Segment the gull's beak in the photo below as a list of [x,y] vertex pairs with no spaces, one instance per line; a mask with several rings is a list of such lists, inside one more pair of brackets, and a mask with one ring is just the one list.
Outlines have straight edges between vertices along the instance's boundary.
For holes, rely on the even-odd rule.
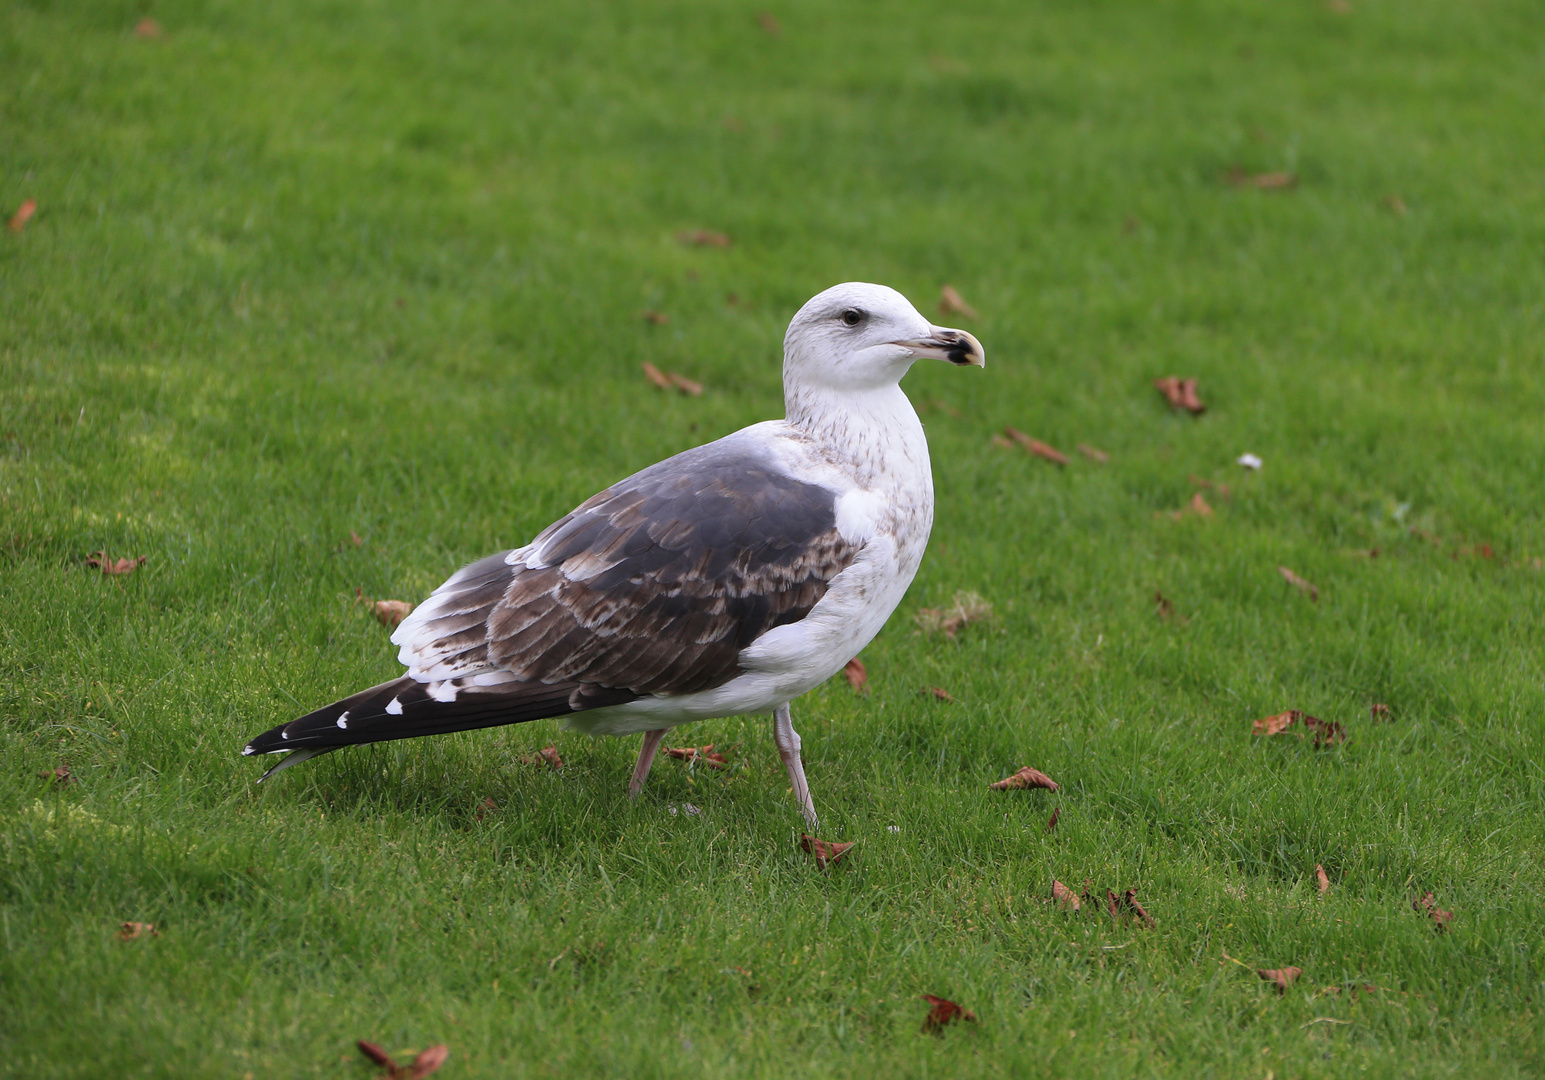
[[920,339],[899,341],[892,343],[906,348],[915,356],[945,360],[958,366],[985,367],[985,354],[980,342],[970,333],[962,330],[932,327],[929,336]]

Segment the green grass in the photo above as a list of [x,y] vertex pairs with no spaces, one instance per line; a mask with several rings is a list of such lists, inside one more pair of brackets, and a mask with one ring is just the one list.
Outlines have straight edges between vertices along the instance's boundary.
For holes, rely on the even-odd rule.
[[[1541,1011],[1545,549],[1545,142],[1539,136],[1545,18],[1531,2],[1162,3],[778,4],[775,37],[744,6],[716,4],[34,3],[0,8],[0,208],[39,200],[25,232],[0,236],[0,1074],[12,1076],[370,1076],[351,1041],[452,1048],[443,1076],[1531,1076],[1545,1067]],[[807,860],[764,717],[712,721],[682,735],[739,747],[727,776],[662,762],[636,806],[624,794],[635,741],[593,741],[542,724],[341,752],[257,789],[239,746],[253,733],[399,670],[354,592],[418,600],[463,561],[518,543],[612,478],[778,411],[780,334],[799,302],[847,278],[892,283],[931,313],[946,281],[979,308],[986,372],[922,366],[906,382],[928,425],[940,500],[934,541],[916,585],[866,658],[874,679],[864,698],[838,680],[794,704],[825,835],[859,845],[829,878]],[[1064,914],[1044,904],[1052,879],[1139,890],[1156,929]],[[991,599],[997,618],[952,640],[915,634],[910,616],[964,588]],[[1250,721],[1292,706],[1347,726],[1345,746],[1253,738]],[[1101,445],[1112,461],[1055,467],[988,441],[1006,423],[1060,446]],[[1149,384],[1168,373],[1199,377],[1207,415],[1171,416]],[[956,998],[981,1018],[935,1039],[919,1032],[925,992]],[[1212,518],[1173,520],[1194,475],[1233,487]],[[645,359],[706,382],[700,400],[656,393],[638,374]],[[995,793],[984,785],[1029,762],[1058,778],[1061,792]],[[1290,191],[1236,190],[1221,179],[1231,167],[1298,174]],[[82,565],[94,550],[149,558],[133,576],[109,579]],[[1303,970],[1282,997],[1225,957]],[[1456,915],[1440,936],[1408,904],[1428,888]],[[569,764],[556,775],[518,760],[554,740]],[[730,249],[683,247],[677,231],[724,230]],[[158,923],[159,939],[117,942],[121,920]],[[1280,564],[1318,584],[1317,605],[1283,583]],[[57,788],[36,775],[64,760],[81,782]],[[147,10],[165,36],[132,35]]]

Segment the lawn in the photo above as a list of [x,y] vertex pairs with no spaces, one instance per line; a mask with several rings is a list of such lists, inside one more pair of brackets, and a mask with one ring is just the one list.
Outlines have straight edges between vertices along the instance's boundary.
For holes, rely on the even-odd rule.
[[[0,244],[0,1076],[371,1077],[356,1038],[402,1053],[446,1043],[445,1077],[1336,1077],[1537,1076],[1545,1066],[1541,739],[1545,734],[1545,138],[1545,12],[1525,0],[906,4],[454,3],[8,2],[0,9],[0,211],[37,210]],[[801,826],[763,716],[706,722],[668,741],[727,747],[727,771],[662,760],[637,804],[625,796],[636,740],[591,741],[550,722],[343,751],[264,783],[239,748],[253,734],[400,670],[362,596],[418,601],[463,562],[514,545],[622,474],[780,411],[780,336],[797,305],[830,283],[883,281],[986,345],[984,372],[923,363],[904,383],[928,426],[939,502],[932,545],[916,584],[865,660],[865,693],[838,678],[793,705],[826,838],[856,845],[828,874],[798,848]],[[1050,904],[1052,881],[1136,894],[1155,924]],[[993,616],[946,637],[915,619],[968,590],[992,603]],[[1345,740],[1254,735],[1251,722],[1292,708],[1341,726]],[[1205,414],[1170,410],[1153,379],[1196,377]],[[923,993],[957,1000],[977,1017],[928,1035]],[[1065,468],[992,439],[1008,425],[1069,454]],[[1060,790],[989,791],[1022,764],[1045,770]],[[704,383],[700,398],[655,389],[643,362]],[[144,565],[109,576],[85,562],[97,551]],[[939,315],[945,283],[980,313]],[[1303,969],[1282,994],[1253,969]],[[1447,928],[1411,904],[1431,890]],[[522,760],[554,744],[563,770]]]

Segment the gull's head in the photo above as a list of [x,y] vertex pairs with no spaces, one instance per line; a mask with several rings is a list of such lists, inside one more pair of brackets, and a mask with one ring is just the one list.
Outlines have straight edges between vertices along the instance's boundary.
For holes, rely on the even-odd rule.
[[900,293],[886,286],[857,282],[833,286],[809,300],[792,319],[784,339],[784,376],[804,384],[856,390],[896,384],[918,358],[932,357],[960,366],[984,367],[984,352],[978,340],[968,332],[933,325]]

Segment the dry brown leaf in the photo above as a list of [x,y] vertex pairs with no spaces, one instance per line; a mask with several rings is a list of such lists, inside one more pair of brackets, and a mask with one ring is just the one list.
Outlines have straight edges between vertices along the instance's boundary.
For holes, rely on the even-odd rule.
[[682,243],[694,246],[711,246],[725,248],[731,246],[732,241],[728,235],[718,232],[700,229],[683,231],[677,234],[677,239]]
[[1151,927],[1155,926],[1156,922],[1146,911],[1138,901],[1136,888],[1132,888],[1125,891],[1121,899],[1121,908],[1129,911]]
[[1106,452],[1098,448],[1086,443],[1079,443],[1076,448],[1081,454],[1094,461],[1101,464],[1107,463],[1111,456]]
[[756,20],[761,29],[771,36],[778,37],[781,33],[781,26],[778,20],[769,12],[763,11],[756,14]]
[[968,623],[985,621],[991,618],[993,613],[992,605],[978,594],[970,591],[956,591],[950,607],[942,609],[923,608],[914,615],[914,621],[920,630],[927,632],[942,631],[946,637],[953,639],[959,630]]
[[1057,828],[1060,812],[1060,807],[1054,809],[1046,825],[1046,831],[1050,833],[1054,832]]
[[1331,885],[1329,878],[1321,864],[1316,864],[1315,870],[1319,895],[1323,897],[1327,895],[1330,889]]
[[413,609],[414,605],[404,601],[396,600],[380,600],[372,603],[372,612],[381,624],[390,628],[396,628]]
[[1047,775],[1029,766],[1023,766],[1014,774],[1004,779],[989,785],[990,790],[1006,790],[1036,788],[1054,791],[1059,790],[1059,785]]
[[392,1059],[382,1047],[372,1042],[363,1039],[357,1041],[356,1045],[362,1055],[378,1066],[395,1071],[396,1067]]
[[1443,932],[1453,917],[1453,912],[1439,908],[1436,904],[1434,894],[1430,890],[1421,897],[1412,899],[1412,908],[1420,914],[1426,914],[1434,924],[1434,929],[1439,932]]
[[1254,733],[1258,735],[1274,736],[1279,734],[1289,727],[1301,720],[1304,714],[1297,710],[1288,710],[1281,713],[1255,720],[1253,724]]
[[946,284],[942,287],[940,309],[943,314],[950,314],[957,313],[969,319],[979,319],[978,313],[960,294],[953,286]]
[[1314,602],[1318,600],[1318,588],[1285,566],[1278,566],[1278,571],[1288,583],[1297,588]]
[[485,797],[479,804],[474,814],[475,820],[480,821],[497,810],[497,802],[491,797]]
[[1301,976],[1302,968],[1290,966],[1279,969],[1257,969],[1257,973],[1263,980],[1274,983],[1277,987],[1279,994],[1285,994],[1288,986]]
[[691,763],[700,760],[715,768],[723,768],[727,766],[727,759],[721,754],[714,752],[714,744],[708,744],[701,747],[694,747],[664,748],[664,752],[670,757]]
[[672,383],[669,377],[654,365],[646,361],[641,366],[643,372],[648,380],[657,387],[663,390],[672,389]]
[[1106,893],[1107,909],[1109,916],[1113,922],[1119,917],[1119,913],[1118,908],[1119,902],[1117,897],[1113,890],[1107,889]]
[[362,546],[363,542],[362,538],[355,532],[351,530],[350,533],[350,539],[353,545],[357,547]]
[[1298,181],[1296,174],[1285,172],[1271,172],[1251,174],[1236,166],[1226,174],[1227,182],[1236,187],[1252,187],[1263,190],[1283,190],[1295,187]]
[[1004,435],[1033,455],[1061,466],[1067,466],[1068,458],[1060,452],[1047,444],[1031,437],[1011,426],[1005,426]]
[[78,778],[72,775],[66,763],[62,763],[51,769],[38,772],[40,778],[49,779],[60,785],[78,782]]
[[848,661],[843,670],[844,675],[855,693],[860,693],[864,692],[869,678],[866,666],[857,656]]
[[144,17],[137,22],[134,31],[135,36],[144,39],[156,39],[161,37],[163,32],[161,26],[154,18]]
[[944,1028],[957,1020],[962,1020],[975,1023],[977,1019],[974,1013],[947,999],[925,994],[921,996],[930,1006],[930,1011],[922,1026],[923,1031],[932,1034],[941,1034]]
[[948,691],[941,687],[928,687],[923,692],[925,695],[930,696],[934,699],[948,703],[955,703],[956,700]]
[[1165,398],[1172,408],[1183,409],[1193,415],[1201,415],[1206,407],[1198,396],[1196,379],[1192,378],[1183,379],[1175,376],[1154,379],[1153,384]]
[[1231,501],[1231,488],[1225,483],[1217,482],[1190,473],[1188,480],[1193,486],[1207,490],[1213,490],[1226,501]]
[[813,855],[819,868],[825,870],[841,861],[853,846],[853,842],[830,842],[812,837],[805,833],[801,833],[801,848],[807,853]]
[[1374,703],[1370,707],[1371,720],[1376,723],[1383,721],[1388,721],[1393,720],[1392,711],[1389,705],[1380,703]]
[[667,325],[670,321],[670,315],[654,310],[646,310],[641,313],[641,318],[655,325]]
[[1056,903],[1064,910],[1078,911],[1081,906],[1080,898],[1061,882],[1054,879],[1052,885],[1052,896]]
[[1162,619],[1168,619],[1173,616],[1174,610],[1172,602],[1164,596],[1161,591],[1156,590],[1154,597],[1158,616]]
[[16,233],[21,233],[35,212],[37,207],[36,199],[29,199],[23,202],[9,220],[8,225],[9,229]]
[[675,372],[668,372],[667,377],[675,388],[691,397],[697,397],[702,395],[704,388],[702,383]]
[[160,932],[154,924],[134,921],[126,921],[121,924],[118,936],[120,940],[125,942],[142,937],[160,937]]
[[420,1052],[406,1071],[399,1074],[410,1080],[419,1080],[432,1074],[443,1065],[448,1056],[448,1045],[438,1044]]
[[646,360],[640,367],[650,383],[663,390],[676,389],[690,396],[700,396],[703,392],[703,384],[674,372],[665,372]]
[[98,568],[104,575],[124,575],[132,573],[147,561],[147,556],[140,556],[136,558],[122,558],[115,560],[110,560],[102,550],[86,558],[86,565]]
[[1400,196],[1391,193],[1384,196],[1382,200],[1383,204],[1397,216],[1404,216],[1407,211],[1406,205]]
[[1302,721],[1308,729],[1314,733],[1314,744],[1316,748],[1333,743],[1342,742],[1346,740],[1345,730],[1339,722],[1321,720],[1312,716],[1305,716]]
[[1194,493],[1186,509],[1190,512],[1204,518],[1213,516],[1214,512],[1212,508],[1207,502],[1200,491]]
[[555,745],[551,745],[538,751],[541,758],[549,767],[555,771],[563,770],[564,764]]

